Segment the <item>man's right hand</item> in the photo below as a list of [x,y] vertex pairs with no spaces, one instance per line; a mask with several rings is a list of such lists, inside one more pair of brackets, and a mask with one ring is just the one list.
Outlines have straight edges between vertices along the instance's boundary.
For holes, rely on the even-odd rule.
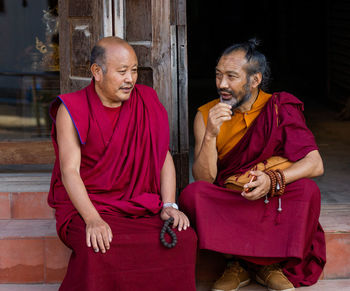
[[231,120],[232,113],[230,105],[221,102],[212,107],[209,111],[208,120],[206,130],[206,134],[212,137],[216,137],[218,134],[220,130],[221,125],[226,121]]
[[107,223],[100,217],[89,220],[89,221],[86,222],[86,242],[88,247],[92,246],[95,252],[99,252],[100,249],[102,253],[104,253],[110,248],[110,244],[112,240],[113,237],[111,229]]

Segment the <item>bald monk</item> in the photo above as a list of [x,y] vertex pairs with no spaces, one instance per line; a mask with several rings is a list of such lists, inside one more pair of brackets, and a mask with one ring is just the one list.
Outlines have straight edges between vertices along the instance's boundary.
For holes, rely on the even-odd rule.
[[[48,200],[50,206],[56,209],[57,229],[60,238],[72,251],[68,269],[60,290],[78,291],[115,290],[137,291],[142,290],[196,290],[194,277],[196,248],[196,236],[185,214],[179,210],[175,202],[175,172],[173,160],[169,152],[169,131],[166,111],[159,101],[154,90],[144,85],[136,85],[138,64],[137,58],[133,49],[126,41],[116,37],[108,37],[99,41],[93,49],[91,55],[91,71],[93,78],[90,85],[77,92],[61,95],[53,102],[50,112],[54,122],[52,136],[56,157]],[[159,237],[163,222],[171,217],[174,219],[173,227],[179,240],[173,249],[166,249],[161,243]]]
[[227,262],[226,270],[213,286],[211,290],[220,291],[236,290],[250,282],[249,268],[253,273],[256,281],[266,286],[269,290],[290,291],[302,285],[312,285],[318,280],[325,263],[325,244],[324,233],[318,221],[320,212],[320,193],[316,184],[310,178],[323,174],[323,163],[313,136],[306,126],[302,112],[303,104],[294,96],[285,92],[270,94],[263,91],[268,79],[269,69],[264,55],[256,50],[257,41],[253,39],[245,43],[236,44],[226,49],[220,58],[216,68],[216,84],[220,97],[200,107],[194,121],[195,147],[193,174],[196,181],[185,188],[179,198],[180,204],[196,228],[200,248],[215,251],[225,255]]

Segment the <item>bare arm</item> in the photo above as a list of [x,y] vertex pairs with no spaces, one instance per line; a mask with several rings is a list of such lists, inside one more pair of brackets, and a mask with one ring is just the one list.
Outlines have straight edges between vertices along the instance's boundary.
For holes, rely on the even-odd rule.
[[218,155],[216,145],[217,136],[224,121],[230,120],[232,112],[229,105],[223,103],[219,103],[210,109],[208,119],[207,126],[205,126],[202,114],[198,111],[195,117],[194,124],[195,147],[194,150],[194,162],[192,170],[193,174],[195,180],[202,180],[213,183],[217,174],[217,163]]
[[[310,152],[303,158],[296,162],[291,166],[283,171],[286,179],[286,184],[290,183],[302,178],[311,178],[316,177],[322,175],[324,171],[322,159],[317,149]],[[264,172],[258,171],[251,171],[251,174],[257,177],[256,181],[248,183],[243,188],[251,188],[256,187],[253,191],[248,193],[242,192],[242,196],[243,196],[250,200],[254,200],[258,199],[262,197],[268,193],[270,189],[270,179]]]
[[[165,203],[169,202],[173,203],[175,202],[176,182],[176,176],[174,164],[171,154],[168,151],[161,173],[160,181],[161,187],[161,193],[162,201]],[[160,215],[163,220],[166,220],[173,216],[174,220],[173,227],[177,227],[180,232],[183,228],[185,230],[190,225],[189,220],[186,215],[182,212],[171,207],[167,207],[162,210]]]
[[76,130],[67,110],[63,104],[61,104],[58,110],[56,123],[57,133],[57,139],[59,150],[59,157],[62,181],[69,196],[73,204],[86,223],[86,242],[89,247],[92,245],[95,251],[99,251],[99,247],[103,253],[110,247],[110,243],[112,239],[112,233],[110,228],[107,223],[104,222],[93,205],[88,195],[84,184],[81,178],[80,173],[81,154],[80,145]]

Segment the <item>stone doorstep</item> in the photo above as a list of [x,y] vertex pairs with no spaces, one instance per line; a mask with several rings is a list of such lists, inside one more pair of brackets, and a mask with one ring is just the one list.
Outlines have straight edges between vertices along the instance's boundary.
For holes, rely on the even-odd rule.
[[[0,251],[1,257],[0,282],[10,282],[16,283],[19,279],[12,275],[12,281],[4,281],[4,279],[11,277],[8,268],[15,266],[26,269],[27,275],[25,281],[18,281],[23,283],[48,282],[53,283],[58,282],[62,279],[69,259],[70,250],[63,245],[57,237],[54,219],[36,220],[0,219]],[[326,232],[327,250],[327,263],[324,272],[324,279],[350,278],[350,205],[324,205],[322,209],[321,222]],[[221,267],[217,257],[210,257],[198,261],[200,267],[197,270],[197,277],[200,282],[210,281],[216,276]],[[4,267],[3,260],[5,254],[9,254],[6,258],[8,265]],[[34,273],[33,265],[40,266]],[[216,265],[216,271],[212,272]],[[34,275],[29,274],[33,271]],[[19,254],[14,257],[13,254]]]
[[326,233],[350,233],[350,204],[346,204],[322,204],[321,209],[320,222]]
[[55,220],[0,220],[0,283],[56,283],[61,282],[65,274],[71,251],[60,241],[56,234],[55,224]]
[[55,237],[57,237],[56,228],[56,222],[54,219],[40,220],[14,220],[8,219],[10,220],[0,220],[0,240],[3,239],[30,238]]
[[58,290],[60,285],[58,284],[0,284],[0,291],[56,291]]
[[50,182],[51,174],[50,172],[45,172],[41,173],[0,173],[0,192],[45,192],[49,191]]
[[[306,291],[350,291],[350,279],[345,280],[339,279],[337,280],[323,280],[312,286],[308,287],[302,287],[295,290]],[[0,284],[0,291],[57,291],[59,288],[59,284]],[[268,290],[264,287],[255,283],[251,283],[251,284],[245,287],[240,288],[240,290],[245,291],[264,291]],[[206,291],[210,290],[209,284],[201,286],[197,286],[197,291]]]
[[48,206],[47,197],[49,192],[0,192],[0,219],[50,219],[54,218],[54,210]]
[[[350,279],[338,279],[336,280],[321,280],[314,285],[313,286],[303,287],[297,288],[296,291],[350,291]],[[267,288],[258,284],[254,282],[253,282],[247,286],[239,288],[239,290],[246,291],[265,291],[268,289]],[[211,286],[210,284],[205,284],[207,285],[203,285],[197,286],[196,290],[199,291],[209,291]],[[2,291],[1,288],[0,286],[0,291]]]

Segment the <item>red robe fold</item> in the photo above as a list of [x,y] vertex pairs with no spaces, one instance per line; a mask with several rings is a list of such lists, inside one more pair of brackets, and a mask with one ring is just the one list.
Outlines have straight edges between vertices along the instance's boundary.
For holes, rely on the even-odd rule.
[[[114,126],[96,92],[93,81],[88,87],[76,92],[59,96],[52,104],[50,113],[55,123],[58,108],[62,102],[67,109],[78,133],[81,144],[81,161],[80,174],[92,202],[102,217],[110,226],[114,235],[110,250],[105,254],[96,254],[85,244],[85,225],[70,200],[62,182],[59,164],[59,156],[55,125],[53,126],[52,137],[56,157],[48,200],[50,206],[56,209],[57,230],[60,237],[73,251],[67,274],[60,290],[139,290],[138,285],[149,284],[145,290],[157,290],[157,286],[164,286],[169,284],[170,290],[194,290],[194,274],[196,237],[192,229],[179,233],[179,244],[172,250],[165,249],[159,242],[159,234],[162,222],[159,216],[162,205],[160,194],[160,174],[169,146],[169,131],[166,111],[159,101],[154,90],[146,86],[136,84],[129,99],[122,103],[117,121]],[[154,265],[145,260],[150,252],[155,266],[159,264],[159,270],[147,268]],[[174,279],[167,280],[164,272],[171,272],[173,269],[175,273]],[[174,262],[186,270],[186,275],[172,267]],[[170,260],[166,263],[162,262],[165,256]],[[185,280],[177,282],[181,276],[185,276]],[[137,258],[127,262],[128,257]]]
[[200,248],[235,255],[251,261],[271,262],[282,259],[285,273],[295,287],[314,284],[318,279],[323,269],[325,262],[325,242],[324,233],[318,221],[320,212],[320,193],[316,184],[308,179],[301,179],[287,185],[284,194],[281,199],[282,213],[278,212],[278,197],[271,198],[269,203],[265,204],[263,199],[250,201],[241,196],[239,192],[224,188],[224,181],[232,175],[242,173],[250,169],[258,163],[263,161],[272,156],[280,156],[285,157],[292,161],[296,161],[304,157],[310,152],[317,149],[313,135],[306,126],[302,112],[302,102],[290,94],[282,92],[273,95],[240,142],[218,162],[218,173],[215,185],[202,181],[198,181],[189,185],[181,194],[179,200],[181,206],[190,217],[192,222],[196,227]]

